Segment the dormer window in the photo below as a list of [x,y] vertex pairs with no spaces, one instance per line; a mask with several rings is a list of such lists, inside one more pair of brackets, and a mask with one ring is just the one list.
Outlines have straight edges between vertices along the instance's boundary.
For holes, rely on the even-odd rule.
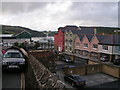
[[84,43],[84,48],[88,48],[88,44],[86,43]]
[[93,44],[93,49],[97,49],[98,47],[98,45],[97,44]]
[[80,46],[80,43],[76,43],[76,46]]

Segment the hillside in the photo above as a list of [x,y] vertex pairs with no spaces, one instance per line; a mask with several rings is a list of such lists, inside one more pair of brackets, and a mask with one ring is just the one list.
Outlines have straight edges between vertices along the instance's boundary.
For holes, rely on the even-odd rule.
[[54,33],[57,33],[53,31],[54,32],[50,31],[49,32],[45,31],[41,31],[41,32],[34,30],[29,29],[29,28],[17,26],[14,26],[2,25],[2,30],[0,30],[0,35],[1,33],[4,34],[16,34],[21,32],[25,30],[26,31],[30,33],[31,33],[32,37],[45,37],[48,32],[48,36],[54,36]]

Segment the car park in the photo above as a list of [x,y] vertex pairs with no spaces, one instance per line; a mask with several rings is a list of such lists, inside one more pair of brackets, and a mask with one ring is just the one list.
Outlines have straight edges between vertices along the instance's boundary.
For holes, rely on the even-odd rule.
[[25,60],[22,54],[19,50],[14,49],[11,49],[7,50],[3,56],[2,65],[2,69],[4,70],[8,69],[6,70],[13,69],[19,69],[23,70],[25,66]]
[[108,62],[109,61],[109,57],[107,56],[103,56],[99,59],[103,62]]
[[118,65],[120,65],[120,59],[114,59],[113,62],[113,64]]
[[86,85],[86,83],[85,79],[84,79],[79,75],[66,75],[64,78],[64,80],[71,84],[73,87],[82,87]]

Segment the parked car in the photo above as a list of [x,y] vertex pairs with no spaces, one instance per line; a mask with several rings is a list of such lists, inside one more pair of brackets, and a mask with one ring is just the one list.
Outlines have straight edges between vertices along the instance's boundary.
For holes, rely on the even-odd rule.
[[113,64],[118,65],[120,65],[120,59],[114,59],[113,62]]
[[7,50],[3,56],[2,67],[3,70],[10,69],[22,69],[23,70],[25,66],[25,59],[23,57],[22,53],[18,50],[14,49],[16,50],[12,49],[8,49],[10,50]]
[[108,62],[109,61],[109,57],[107,56],[103,56],[99,59],[104,62]]
[[62,55],[62,60],[68,63],[71,63],[72,61],[70,57],[64,55],[63,57]]
[[85,79],[81,78],[81,76],[79,75],[68,75],[64,77],[64,80],[68,82],[74,87],[82,87],[86,85],[86,83]]

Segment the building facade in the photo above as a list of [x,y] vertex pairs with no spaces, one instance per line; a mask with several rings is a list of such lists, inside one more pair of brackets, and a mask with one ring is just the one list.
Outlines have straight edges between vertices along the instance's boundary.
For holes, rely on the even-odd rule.
[[60,27],[59,29],[58,27],[58,34],[55,34],[54,37],[54,48],[59,51],[64,51],[64,36],[65,28],[64,27]]

